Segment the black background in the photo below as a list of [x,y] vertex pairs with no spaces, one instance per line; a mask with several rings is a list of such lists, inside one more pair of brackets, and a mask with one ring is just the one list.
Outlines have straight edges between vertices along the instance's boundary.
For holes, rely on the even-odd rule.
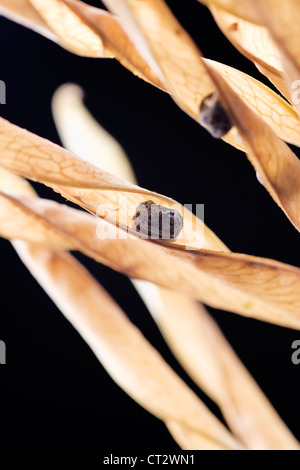
[[[7,84],[7,104],[1,106],[1,115],[12,122],[54,142],[60,143],[51,117],[50,100],[56,88],[66,82],[76,82],[86,90],[86,104],[100,123],[119,140],[129,155],[141,186],[167,195],[183,203],[205,203],[205,223],[234,251],[271,258],[300,266],[299,235],[257,180],[253,169],[245,155],[221,141],[215,141],[198,125],[181,111],[168,96],[135,77],[115,61],[79,58],[32,32],[0,17],[0,78]],[[2,449],[95,450],[156,450],[169,451],[178,449],[162,423],[136,404],[112,381],[83,340],[48,298],[22,264],[7,241],[0,240],[1,272],[1,297],[0,338],[7,344],[7,366],[1,369],[1,402],[0,445]],[[300,368],[291,363],[291,343],[300,337],[300,333],[228,313],[209,309],[232,345],[292,431],[300,439],[300,423],[297,418]],[[169,0],[169,4],[206,56],[238,68],[267,83],[252,64],[239,54],[221,34],[207,10],[195,0],[186,2]],[[78,257],[107,289],[142,332],[215,412],[217,408],[188,379],[172,356],[143,304],[127,278],[80,255]],[[36,186],[41,196],[60,199],[49,190]]]

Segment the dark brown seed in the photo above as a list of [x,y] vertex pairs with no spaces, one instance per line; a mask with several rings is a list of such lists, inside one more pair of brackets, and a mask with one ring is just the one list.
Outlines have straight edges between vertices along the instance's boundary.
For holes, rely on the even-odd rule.
[[169,240],[178,238],[183,226],[183,220],[179,211],[167,207],[161,206],[150,200],[142,203],[137,206],[136,212],[132,220],[134,228],[142,235],[148,238],[155,239],[164,239]]
[[221,102],[219,101],[217,92],[215,92],[203,99],[201,104],[199,120],[201,125],[215,138],[221,138],[227,134],[232,128],[232,124]]

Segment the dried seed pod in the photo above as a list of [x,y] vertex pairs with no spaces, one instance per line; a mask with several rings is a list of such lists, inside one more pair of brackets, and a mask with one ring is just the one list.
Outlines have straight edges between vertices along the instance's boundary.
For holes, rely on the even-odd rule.
[[219,101],[217,92],[214,92],[203,99],[200,107],[200,111],[199,120],[201,125],[215,138],[221,138],[227,134],[232,128],[232,124],[221,102]]
[[260,175],[257,171],[256,173],[256,177],[259,182],[263,187],[264,185],[264,184]]
[[183,219],[179,211],[167,207],[161,206],[150,200],[142,203],[137,206],[136,212],[132,220],[134,228],[144,236],[151,239],[160,239],[173,240],[178,238],[183,226]]

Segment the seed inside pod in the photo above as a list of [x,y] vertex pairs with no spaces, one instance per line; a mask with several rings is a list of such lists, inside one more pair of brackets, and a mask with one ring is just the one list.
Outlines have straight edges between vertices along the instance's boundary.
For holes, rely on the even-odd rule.
[[133,225],[137,232],[146,237],[152,239],[160,239],[173,240],[178,238],[183,226],[183,219],[179,211],[155,204],[153,201],[149,200],[138,205],[134,216],[132,220]]
[[200,111],[199,120],[201,125],[215,138],[219,139],[226,135],[232,128],[232,124],[222,104],[219,100],[217,91],[203,99],[200,107]]

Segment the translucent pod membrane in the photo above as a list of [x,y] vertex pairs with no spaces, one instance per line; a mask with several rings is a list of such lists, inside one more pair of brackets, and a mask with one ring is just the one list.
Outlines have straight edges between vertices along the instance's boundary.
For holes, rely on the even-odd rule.
[[256,177],[259,183],[263,186],[264,186],[264,184],[259,173],[257,171],[256,173]]
[[[99,238],[105,237],[112,238],[140,238],[167,243],[189,249],[224,249],[224,245],[216,237],[205,225],[203,221],[204,215],[204,209],[203,204],[188,204],[182,205],[171,199],[153,192],[140,189],[142,188],[128,186],[128,190],[120,189],[112,189],[93,190],[78,188],[59,188],[60,192],[70,200],[87,210],[109,225],[111,229],[107,228],[108,233],[100,234],[103,224],[99,224]],[[196,216],[192,212],[196,210]]]
[[232,124],[222,104],[219,100],[219,96],[217,92],[214,92],[206,97],[202,102],[200,107],[200,111],[199,120],[201,125],[215,138],[219,139],[225,136],[232,128]]

